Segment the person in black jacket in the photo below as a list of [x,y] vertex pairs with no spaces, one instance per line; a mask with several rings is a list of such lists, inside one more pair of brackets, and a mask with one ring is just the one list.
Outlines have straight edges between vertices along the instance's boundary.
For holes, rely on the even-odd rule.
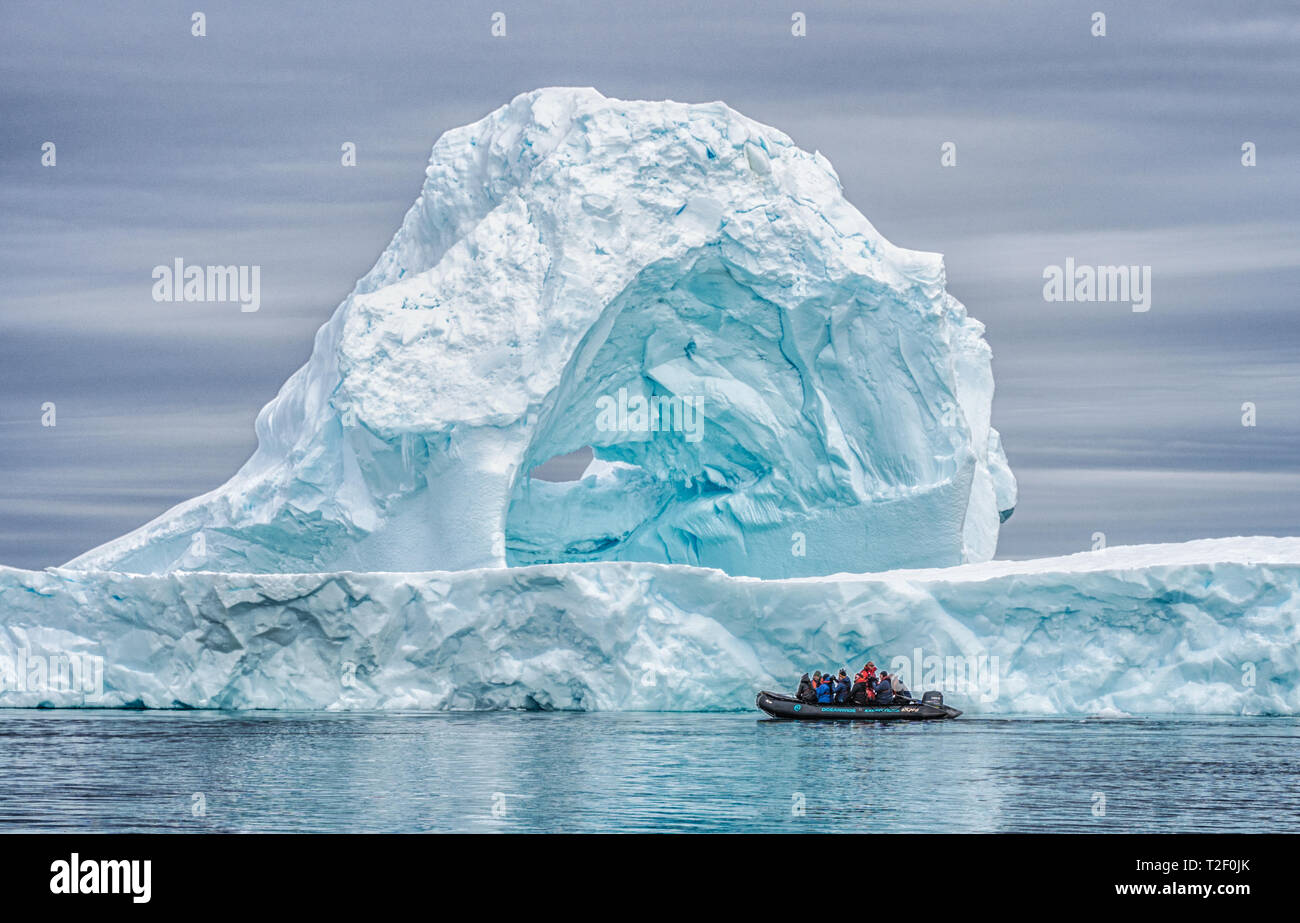
[[856,677],[850,693],[850,703],[856,706],[865,706],[871,703],[872,694],[864,676],[861,673]]
[[821,676],[821,672],[817,671],[811,680],[807,673],[803,674],[799,683],[796,698],[803,702],[812,704],[817,702],[816,688],[820,681]]

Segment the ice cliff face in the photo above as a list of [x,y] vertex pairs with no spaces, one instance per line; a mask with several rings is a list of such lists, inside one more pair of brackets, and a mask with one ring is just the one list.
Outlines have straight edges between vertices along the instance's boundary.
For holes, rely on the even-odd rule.
[[[982,327],[947,292],[940,256],[895,248],[845,198],[829,162],[724,106],[612,100],[589,89],[548,89],[525,94],[473,125],[447,132],[434,146],[422,192],[386,251],[317,335],[313,355],[257,418],[258,451],[229,483],[72,562],[69,567],[151,573],[187,570],[239,571],[446,570],[550,562],[628,560],[714,566],[733,574],[777,577],[981,561],[993,556],[1000,520],[1015,504],[1015,484],[989,420],[993,383]],[[533,480],[528,473],[549,458],[591,446],[597,459],[588,478],[559,484]],[[189,592],[186,579],[148,585],[160,592]]]
[[[439,573],[268,575],[192,573],[146,576],[61,570],[36,573],[0,567],[0,706],[144,704],[151,707],[306,708],[476,708],[521,707],[642,710],[751,709],[757,688],[791,689],[804,670],[860,666],[868,657],[907,676],[912,689],[946,688],[948,699],[970,713],[1115,714],[1300,714],[1300,538],[1219,540],[1116,548],[1063,558],[809,579],[757,580],[683,566],[609,562]],[[55,664],[84,657],[98,662],[102,693],[54,686]]]

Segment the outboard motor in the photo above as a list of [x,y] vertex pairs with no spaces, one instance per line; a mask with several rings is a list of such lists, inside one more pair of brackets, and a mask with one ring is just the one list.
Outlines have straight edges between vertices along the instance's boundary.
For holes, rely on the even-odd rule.
[[943,707],[943,697],[941,692],[936,690],[924,692],[921,700],[922,704],[939,707]]

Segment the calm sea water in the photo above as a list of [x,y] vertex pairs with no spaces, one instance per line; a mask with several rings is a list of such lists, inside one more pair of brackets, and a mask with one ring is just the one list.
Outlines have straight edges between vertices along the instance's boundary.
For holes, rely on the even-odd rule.
[[824,832],[833,831],[1296,831],[1300,826],[1300,723],[1295,719],[1158,720],[980,719],[911,724],[775,722],[752,714],[362,714],[0,711],[0,831],[716,831]]

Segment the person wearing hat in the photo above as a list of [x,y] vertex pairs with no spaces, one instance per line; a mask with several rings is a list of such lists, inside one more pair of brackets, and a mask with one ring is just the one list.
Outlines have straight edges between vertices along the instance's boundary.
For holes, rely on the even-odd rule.
[[840,704],[847,704],[852,685],[844,668],[840,668],[833,682],[833,698],[835,703]]
[[818,670],[810,680],[808,673],[803,674],[799,682],[796,697],[799,701],[810,704],[814,704],[817,700],[816,687],[819,683],[821,678],[821,674]]
[[820,704],[832,704],[833,693],[832,674],[828,671],[822,675],[819,683],[816,688],[817,702]]
[[872,686],[875,681],[873,665],[869,664],[855,676],[853,685],[850,694],[850,700],[854,705],[863,706],[870,705],[875,695]]
[[894,703],[894,694],[892,685],[889,674],[885,671],[881,671],[879,680],[875,689],[875,696],[876,704],[881,705],[890,705]]

